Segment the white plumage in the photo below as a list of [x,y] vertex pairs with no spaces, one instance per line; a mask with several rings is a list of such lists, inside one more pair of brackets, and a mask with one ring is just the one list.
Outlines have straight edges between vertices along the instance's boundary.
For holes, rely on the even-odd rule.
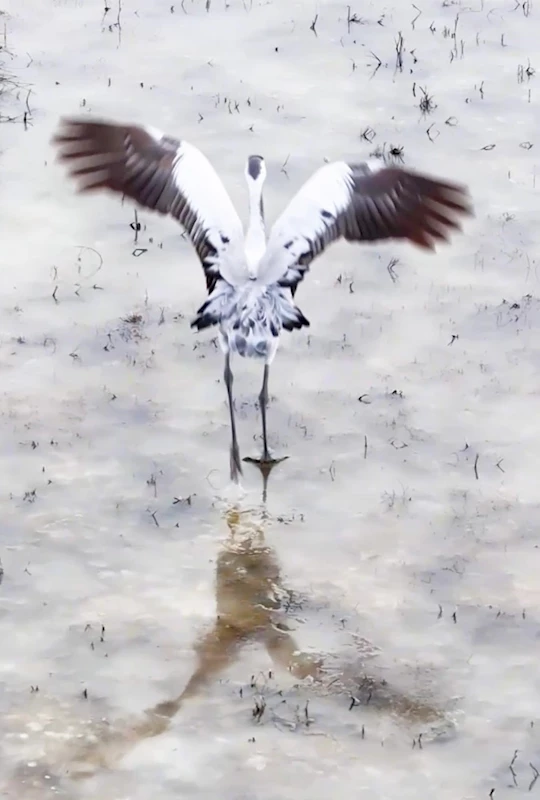
[[80,191],[110,190],[130,197],[142,206],[175,217],[185,229],[199,257],[206,276],[208,298],[199,309],[191,325],[199,330],[217,324],[221,346],[225,354],[225,378],[228,394],[232,433],[231,456],[231,477],[236,480],[241,470],[232,397],[231,353],[264,360],[264,375],[260,398],[264,448],[261,462],[272,462],[267,445],[266,418],[269,367],[277,350],[280,332],[310,325],[294,301],[296,289],[313,260],[335,240],[370,241],[392,238],[407,239],[421,247],[433,250],[437,240],[447,241],[452,230],[460,228],[458,217],[472,213],[466,188],[380,162],[356,163],[335,162],[318,169],[297,193],[273,225],[266,241],[262,191],[267,169],[261,156],[249,156],[245,172],[249,193],[249,223],[245,236],[239,217],[219,177],[205,156],[195,146],[164,134],[155,128],[66,118],[54,140],[59,149],[60,160],[70,162],[70,174],[78,179]]
[[[171,173],[171,179],[174,187],[181,191],[186,203],[186,211],[193,210],[196,215],[195,229],[191,235],[205,237],[216,252],[216,269],[210,271],[220,275],[223,279],[232,284],[242,280],[245,273],[245,258],[243,244],[243,226],[236,210],[220,179],[209,161],[198,149],[186,142],[182,142],[174,157]],[[159,134],[159,138],[153,140],[158,142],[163,135]],[[210,194],[207,187],[211,187]],[[136,159],[138,154],[131,158]]]

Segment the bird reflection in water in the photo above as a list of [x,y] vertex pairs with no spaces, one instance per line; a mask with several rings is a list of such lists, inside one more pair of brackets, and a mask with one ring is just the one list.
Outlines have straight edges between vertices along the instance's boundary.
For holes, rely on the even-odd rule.
[[[239,658],[242,649],[246,644],[260,643],[266,650],[276,668],[286,670],[299,680],[311,677],[325,695],[345,695],[350,703],[349,710],[358,705],[385,712],[416,726],[438,728],[445,736],[450,730],[444,713],[424,700],[415,698],[379,678],[367,675],[360,655],[347,665],[343,664],[339,655],[323,657],[299,651],[293,635],[287,623],[287,611],[295,605],[293,592],[284,586],[279,563],[274,550],[265,542],[264,529],[267,515],[264,502],[260,509],[229,507],[223,515],[230,532],[221,548],[216,567],[216,617],[210,630],[203,634],[195,644],[196,666],[186,686],[178,696],[146,710],[142,719],[131,725],[102,731],[70,761],[68,772],[71,778],[79,778],[94,773],[97,768],[113,767],[137,742],[163,734],[186,701],[201,694],[207,686],[221,675]],[[262,473],[264,499],[270,470],[259,467]],[[331,662],[337,660],[338,672],[332,676]]]
[[200,637],[194,646],[196,657],[196,666],[186,686],[178,696],[146,710],[143,720],[123,731],[105,731],[99,741],[83,748],[77,759],[77,767],[70,770],[71,777],[82,777],[100,767],[110,766],[139,741],[165,732],[185,701],[200,694],[202,690],[234,663],[245,645],[255,643],[263,645],[276,668],[286,670],[299,680],[320,675],[322,659],[299,650],[287,622],[287,612],[295,602],[292,591],[283,585],[280,567],[275,551],[265,542],[264,529],[267,518],[265,505],[269,475],[274,465],[262,465],[256,464],[263,478],[263,505],[260,509],[233,507],[227,508],[223,515],[230,532],[221,547],[216,566],[216,617],[211,629]]
[[322,661],[307,653],[300,652],[286,621],[286,612],[293,602],[293,594],[283,584],[275,551],[265,543],[263,521],[258,521],[252,509],[231,508],[224,515],[231,534],[223,545],[217,561],[216,578],[216,618],[212,629],[202,637],[195,646],[197,665],[183,692],[176,699],[157,705],[152,712],[169,719],[176,714],[184,700],[199,693],[202,688],[228,668],[237,658],[241,649],[248,643],[259,642],[264,646],[276,667],[287,670],[297,678],[318,677]]

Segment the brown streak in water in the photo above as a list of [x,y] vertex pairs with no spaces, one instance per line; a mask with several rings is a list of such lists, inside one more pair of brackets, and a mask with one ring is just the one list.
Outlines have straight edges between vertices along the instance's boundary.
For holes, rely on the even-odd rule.
[[[81,749],[66,755],[59,769],[45,769],[50,779],[55,774],[55,784],[61,784],[59,773],[71,779],[86,778],[100,769],[113,768],[122,757],[140,742],[164,733],[186,700],[200,695],[206,687],[236,661],[244,644],[256,642],[263,644],[275,665],[291,673],[300,680],[310,676],[317,681],[311,689],[322,688],[324,694],[345,695],[361,707],[388,712],[409,723],[419,725],[447,723],[444,713],[428,703],[410,696],[380,678],[374,678],[365,673],[360,655],[357,662],[340,668],[339,675],[329,682],[322,659],[299,651],[286,622],[286,613],[293,593],[283,585],[279,563],[274,550],[265,543],[263,526],[266,515],[264,506],[259,520],[252,510],[229,509],[224,516],[230,533],[221,548],[216,564],[216,617],[212,628],[200,637],[194,646],[197,659],[196,667],[182,692],[175,698],[158,704],[147,710],[141,720],[132,724],[126,722],[122,729],[103,727]],[[27,789],[43,787],[47,781],[40,781],[39,776],[20,775]],[[263,496],[265,501],[269,470],[261,471],[263,482]]]
[[143,721],[123,731],[108,732],[96,743],[85,746],[76,757],[78,768],[69,769],[71,778],[84,777],[94,771],[94,767],[110,767],[140,741],[157,736],[165,732],[185,701],[200,694],[207,685],[236,661],[243,646],[252,642],[262,642],[275,666],[288,671],[299,679],[320,677],[321,661],[315,661],[312,656],[299,652],[295,641],[286,624],[283,606],[292,593],[283,586],[280,568],[274,549],[265,544],[263,525],[256,520],[252,511],[232,508],[225,515],[230,534],[224,543],[217,560],[216,575],[216,618],[211,630],[204,634],[194,646],[197,662],[195,669],[183,691],[174,699],[160,703],[146,711]]

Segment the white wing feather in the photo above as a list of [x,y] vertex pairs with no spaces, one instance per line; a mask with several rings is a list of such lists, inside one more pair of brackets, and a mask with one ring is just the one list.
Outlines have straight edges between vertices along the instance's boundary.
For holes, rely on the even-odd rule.
[[258,278],[261,283],[277,283],[290,287],[293,292],[312,261],[332,243],[342,237],[351,242],[361,242],[391,239],[405,239],[422,248],[433,250],[437,241],[448,241],[452,231],[460,229],[460,217],[472,214],[467,188],[396,166],[387,166],[381,161],[370,161],[361,163],[334,162],[319,169],[304,185],[288,205],[271,230],[266,252],[259,265]]
[[169,136],[154,127],[113,123],[83,119],[64,119],[54,141],[59,147],[59,159],[69,164],[71,176],[79,180],[80,191],[109,190],[130,197],[143,207],[175,217],[185,229],[198,254],[206,274],[208,288],[213,287],[220,276],[233,285],[244,280],[247,272],[243,243],[242,224],[229,196],[215,170],[202,152],[189,143]]
[[[314,241],[323,236],[330,225],[349,205],[353,189],[353,182],[350,167],[344,162],[334,162],[318,169],[307,181],[292,199],[271,228],[266,251],[259,265],[258,280],[268,284],[279,281],[303,254],[310,251]],[[328,216],[321,214],[322,210],[328,212]]]
[[230,284],[236,285],[245,281],[247,274],[247,266],[244,250],[244,237],[242,223],[226,189],[210,162],[199,149],[187,142],[182,141],[172,171],[173,180],[179,191],[185,198],[188,205],[197,217],[197,224],[217,253],[216,257],[208,257],[209,261],[214,261],[222,277]]

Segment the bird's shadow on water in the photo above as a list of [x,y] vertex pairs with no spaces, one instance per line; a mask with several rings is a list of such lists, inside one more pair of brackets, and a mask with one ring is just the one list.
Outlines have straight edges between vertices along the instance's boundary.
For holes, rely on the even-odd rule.
[[[370,707],[372,713],[385,713],[414,727],[416,733],[438,727],[445,733],[449,732],[445,712],[424,700],[419,700],[381,678],[380,670],[365,668],[365,652],[356,654],[352,661],[344,665],[339,653],[308,653],[299,649],[291,628],[292,614],[305,600],[285,585],[276,551],[265,540],[265,528],[270,519],[265,503],[256,508],[243,506],[238,502],[223,509],[223,518],[228,528],[228,534],[221,546],[216,565],[216,614],[211,628],[200,635],[194,646],[196,663],[188,682],[179,694],[146,710],[138,720],[104,725],[94,730],[90,741],[65,753],[59,770],[52,764],[47,765],[47,776],[55,775],[61,785],[60,775],[69,783],[115,767],[124,755],[139,743],[166,732],[186,702],[204,693],[205,689],[239,659],[242,649],[251,643],[265,647],[278,675],[284,670],[303,685],[304,697],[339,698],[339,708],[346,715],[357,706]],[[256,721],[260,721],[266,705],[264,699],[252,709]],[[264,496],[267,492],[270,471],[261,470]],[[267,713],[266,717],[277,723],[280,715]],[[283,703],[284,694],[280,689],[276,702]],[[310,723],[306,705],[305,724]],[[337,609],[335,616],[341,616],[344,609]],[[285,728],[294,727],[286,720]]]
[[[196,665],[186,685],[179,695],[146,710],[140,722],[104,734],[98,741],[84,746],[72,761],[68,770],[71,778],[80,778],[94,773],[96,769],[111,767],[137,743],[165,732],[186,701],[200,695],[209,684],[223,674],[239,657],[242,649],[249,644],[258,643],[264,647],[277,670],[285,670],[299,680],[319,677],[323,659],[299,650],[287,621],[287,614],[295,602],[295,594],[284,585],[279,562],[275,550],[265,542],[265,527],[268,517],[264,501],[261,508],[244,507],[238,502],[224,510],[223,518],[228,528],[228,535],[222,545],[217,559],[215,588],[216,614],[212,627],[201,635],[194,645]],[[269,476],[275,464],[257,464],[263,479],[263,497],[266,502]]]

